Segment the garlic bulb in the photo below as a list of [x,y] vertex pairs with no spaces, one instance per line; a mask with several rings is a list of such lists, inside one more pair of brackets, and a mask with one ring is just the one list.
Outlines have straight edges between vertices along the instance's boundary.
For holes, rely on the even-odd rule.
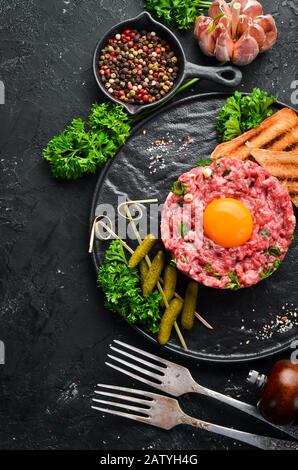
[[209,16],[199,16],[196,21],[194,33],[196,38],[203,53],[209,56],[214,56],[221,62],[226,62],[230,60],[235,64],[241,66],[249,64],[256,58],[258,54],[266,51],[273,47],[277,38],[277,30],[274,18],[269,14],[263,16],[263,8],[260,2],[256,0],[233,0],[229,6],[225,0],[215,0],[209,8]]

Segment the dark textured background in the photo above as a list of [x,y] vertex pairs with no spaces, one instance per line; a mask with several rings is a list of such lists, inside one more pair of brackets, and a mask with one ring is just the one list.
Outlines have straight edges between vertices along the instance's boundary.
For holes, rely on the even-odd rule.
[[[75,116],[86,115],[92,102],[100,97],[91,72],[91,58],[94,46],[100,35],[115,23],[141,12],[143,1],[105,0],[0,0],[0,78],[6,85],[6,105],[0,106],[1,222],[1,286],[0,339],[6,343],[6,365],[0,367],[0,448],[5,449],[136,449],[237,449],[245,446],[189,428],[179,427],[168,433],[148,427],[95,413],[89,407],[94,384],[99,381],[131,385],[130,381],[116,375],[103,366],[108,346],[113,338],[123,339],[152,351],[154,348],[116,317],[103,310],[101,293],[97,288],[92,264],[87,252],[89,211],[97,176],[87,177],[73,184],[54,181],[40,153],[51,136],[61,130],[67,121]],[[266,10],[274,13],[280,33],[279,42],[271,52],[258,58],[252,65],[243,69],[244,79],[241,89],[249,91],[255,84],[263,87],[290,105],[291,82],[297,78],[297,35],[298,7],[296,1],[268,1],[263,1]],[[203,384],[253,403],[256,399],[255,393],[247,388],[244,381],[250,366],[217,367],[187,362],[194,374]],[[268,432],[268,428],[230,409],[194,395],[181,401],[188,412],[223,424],[261,433]],[[198,63],[207,64],[190,34],[180,35],[188,58]],[[201,82],[193,89],[197,92],[219,90],[216,85]],[[273,359],[257,363],[257,369],[268,371]]]

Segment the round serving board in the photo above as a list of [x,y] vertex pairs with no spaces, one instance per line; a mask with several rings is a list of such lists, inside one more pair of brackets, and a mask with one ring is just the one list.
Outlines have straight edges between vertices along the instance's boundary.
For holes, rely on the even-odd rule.
[[[134,199],[157,198],[162,205],[172,185],[178,176],[194,167],[199,159],[207,159],[217,144],[215,125],[216,118],[228,95],[223,93],[198,95],[175,102],[144,120],[135,128],[131,137],[118,153],[106,166],[100,175],[95,191],[91,211],[91,222],[102,208],[99,204],[112,204],[116,210],[119,196]],[[199,297],[198,310],[214,327],[213,331],[208,330],[197,320],[192,332],[183,332],[189,351],[184,351],[174,331],[170,342],[165,348],[177,353],[197,359],[212,362],[235,362],[248,361],[269,356],[290,348],[292,343],[298,336],[298,274],[297,261],[298,249],[296,236],[282,265],[272,276],[255,286],[234,292],[201,287]],[[93,260],[97,270],[100,265],[109,242],[96,240],[93,253]],[[154,337],[138,327],[138,331],[152,341],[157,342]],[[181,274],[178,290],[183,294],[184,280]],[[278,102],[274,108],[281,109],[284,105]],[[135,241],[126,240],[133,247],[137,246]],[[142,238],[147,234],[140,228]]]

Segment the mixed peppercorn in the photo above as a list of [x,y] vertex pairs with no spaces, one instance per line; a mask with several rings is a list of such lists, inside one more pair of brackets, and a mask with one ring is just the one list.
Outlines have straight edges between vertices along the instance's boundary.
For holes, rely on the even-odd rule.
[[172,89],[179,70],[178,64],[178,60],[168,43],[164,40],[158,37],[155,32],[139,31],[127,28],[121,34],[119,33],[108,39],[106,46],[102,49],[99,58],[99,72],[102,81],[108,92],[115,98],[123,102],[131,104],[143,104],[154,103],[163,97]]

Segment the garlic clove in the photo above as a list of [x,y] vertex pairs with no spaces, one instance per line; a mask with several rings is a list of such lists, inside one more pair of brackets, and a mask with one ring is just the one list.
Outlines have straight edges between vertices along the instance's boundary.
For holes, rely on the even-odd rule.
[[249,24],[249,18],[247,15],[241,14],[239,18],[237,30],[237,34],[239,37],[243,35],[243,34],[247,32]]
[[223,62],[231,61],[230,60],[233,54],[234,44],[232,39],[229,33],[225,30],[226,31],[221,32],[218,38],[217,39],[215,49],[215,55],[218,61]]
[[227,16],[224,16],[219,19],[217,24],[222,24],[230,33],[231,27],[231,18]]
[[257,56],[259,52],[259,47],[257,42],[254,37],[252,37],[248,32],[241,36],[241,37],[235,44],[232,58],[232,62],[236,65],[242,66],[250,64]]
[[261,4],[261,3],[256,0],[247,0],[244,2],[239,2],[243,4],[242,7],[242,13],[252,18],[263,14],[263,8]]
[[231,16],[231,10],[229,6],[225,0],[217,0],[212,3],[208,11],[208,15],[213,19],[217,17],[219,14],[223,13],[227,16]]
[[264,30],[259,24],[255,23],[253,23],[250,27],[249,34],[257,41],[260,51],[264,44],[266,39],[266,36]]
[[195,23],[194,32],[194,36],[197,38],[199,38],[200,34],[208,28],[212,22],[212,19],[203,15],[199,15],[201,16],[198,16]]
[[275,21],[272,15],[262,15],[254,19],[254,23],[257,24],[263,28],[265,35],[265,40],[261,48],[260,47],[260,52],[264,52],[272,48],[275,43],[277,39],[277,29]]
[[208,56],[214,56],[215,42],[214,35],[214,31],[208,34],[208,28],[213,21],[210,17],[199,16],[196,21],[194,34],[197,39],[202,52]]

